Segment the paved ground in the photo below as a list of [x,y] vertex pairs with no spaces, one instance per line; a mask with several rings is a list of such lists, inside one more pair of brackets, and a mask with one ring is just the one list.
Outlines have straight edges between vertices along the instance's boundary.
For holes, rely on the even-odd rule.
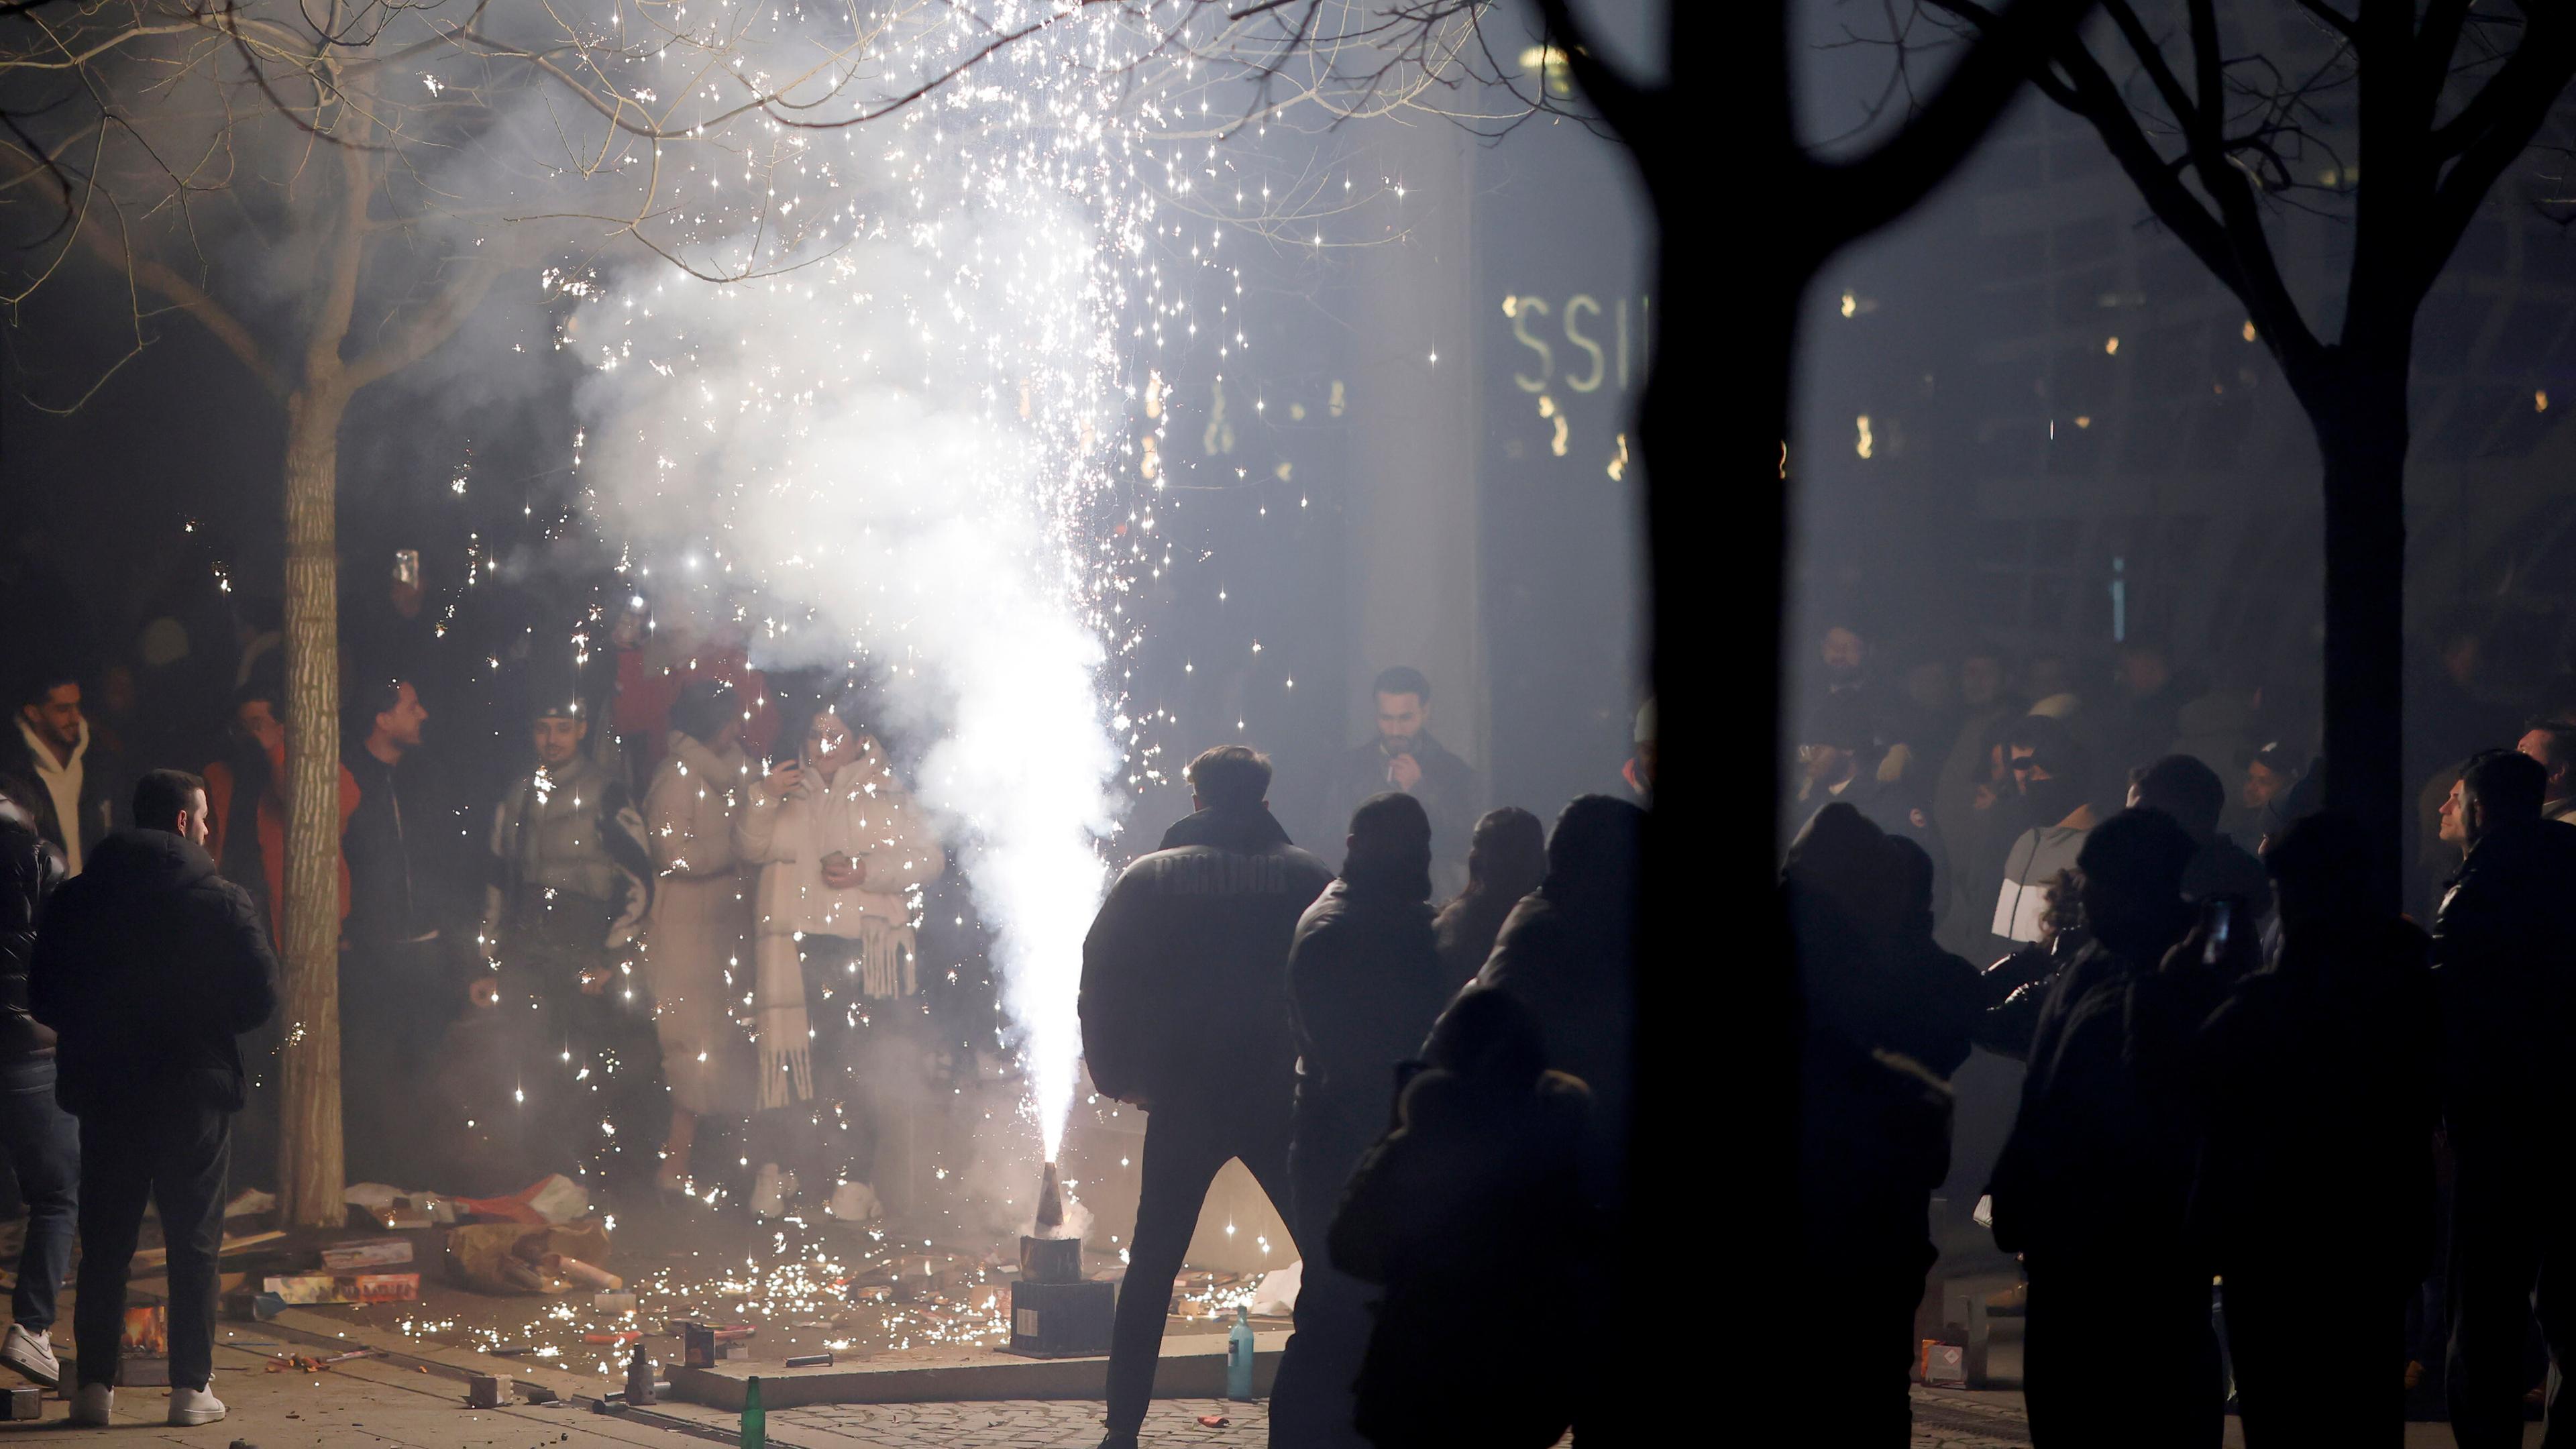
[[[267,1373],[264,1349],[219,1346],[213,1388],[233,1412],[222,1422],[195,1428],[168,1428],[166,1390],[128,1388],[118,1392],[114,1427],[74,1430],[66,1424],[67,1403],[47,1398],[41,1421],[0,1423],[0,1444],[19,1434],[37,1434],[44,1445],[90,1442],[184,1445],[194,1449],[225,1449],[239,1439],[265,1449],[302,1449],[306,1446],[395,1446],[410,1449],[521,1449],[553,1444],[562,1449],[689,1449],[704,1440],[562,1405],[479,1411],[465,1407],[463,1385],[454,1380],[366,1361],[339,1365],[324,1373]],[[301,1345],[281,1345],[281,1351],[313,1351]]]

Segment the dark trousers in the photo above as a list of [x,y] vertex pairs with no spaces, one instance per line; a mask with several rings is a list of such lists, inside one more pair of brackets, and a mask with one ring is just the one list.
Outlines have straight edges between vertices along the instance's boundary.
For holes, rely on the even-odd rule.
[[[505,932],[500,987],[504,1045],[512,1051],[520,1073],[508,1109],[521,1125],[517,1147],[528,1169],[538,1172],[595,1171],[612,1181],[646,1180],[659,1168],[656,1153],[669,1120],[649,991],[640,972],[623,970],[630,956],[604,948],[606,909],[594,903],[561,896],[551,907],[524,909]],[[604,969],[610,974],[600,990],[582,990],[582,973]]]
[[1287,1179],[1288,1116],[1284,1100],[1275,1107],[1259,1103],[1242,1112],[1210,1111],[1206,1105],[1167,1105],[1149,1113],[1143,1147],[1137,1220],[1130,1238],[1128,1271],[1116,1303],[1107,1389],[1107,1426],[1112,1433],[1134,1433],[1143,1421],[1150,1400],[1171,1293],[1213,1178],[1229,1159],[1240,1159],[1290,1223],[1292,1239],[1304,1241],[1291,1213]]
[[1367,1441],[1356,1429],[1356,1387],[1382,1290],[1335,1268],[1330,1262],[1329,1229],[1353,1169],[1386,1125],[1381,1112],[1353,1110],[1328,1098],[1300,1097],[1288,1167],[1295,1207],[1290,1218],[1305,1250],[1300,1289],[1294,1310],[1294,1331],[1282,1357],[1271,1401],[1271,1443],[1286,1449],[1366,1449]]
[[2222,1291],[2227,1336],[2246,1440],[2251,1449],[2301,1445],[2359,1446],[2399,1444],[2404,1436],[2404,1391],[2395,1372],[2406,1292],[2401,1285],[2370,1279],[2363,1251],[2336,1262],[2228,1272]]
[[455,1012],[453,999],[461,994],[447,972],[441,940],[354,943],[340,958],[338,974],[342,1029],[342,1096],[348,1173],[353,1181],[419,1183],[438,1165],[422,1161],[414,1145],[422,1135],[414,1130],[437,1043]]
[[57,1317],[57,1292],[69,1264],[79,1203],[80,1144],[76,1123],[56,1102],[56,1058],[49,1053],[14,1059],[0,1066],[0,1152],[5,1152],[29,1215],[13,1297],[14,1322],[40,1337]]
[[90,1114],[80,1120],[81,1181],[78,1219],[83,1252],[78,1272],[74,1321],[79,1385],[114,1383],[126,1302],[127,1274],[147,1202],[157,1209],[168,1251],[169,1375],[172,1386],[203,1387],[210,1380],[224,1189],[229,1155],[230,1115],[195,1103],[162,1103],[143,1108]]
[[1818,1274],[1791,1311],[1791,1341],[1799,1345],[1786,1371],[1822,1434],[1820,1442],[1903,1449],[1912,1443],[1910,1371],[1919,1353],[1915,1316],[1935,1254],[1929,1242],[1906,1244],[1904,1233],[1922,1233],[1918,1224],[1875,1224],[1874,1238],[1857,1242],[1822,1236],[1803,1256]]
[[[2565,1184],[2526,1160],[2539,1149],[2512,1139],[2465,1145],[2454,1133],[2457,1162],[2452,1220],[2450,1274],[2452,1332],[2447,1390],[2453,1433],[2460,1449],[2521,1445],[2524,1425],[2523,1396],[2536,1380],[2526,1367],[2525,1346],[2534,1309],[2551,1353],[2563,1367],[2576,1364],[2576,1294],[2552,1276],[2576,1271],[2576,1224],[2569,1220]],[[2553,1392],[2543,1444],[2549,1449],[2576,1447],[2576,1427],[2559,1413],[2564,1396]]]
[[2041,1449],[2215,1449],[2223,1434],[2223,1391],[2211,1315],[2209,1275],[2178,1261],[2160,1261],[2142,1254],[2111,1262],[2049,1261],[2031,1254],[2025,1357],[2026,1397],[2033,1443]]

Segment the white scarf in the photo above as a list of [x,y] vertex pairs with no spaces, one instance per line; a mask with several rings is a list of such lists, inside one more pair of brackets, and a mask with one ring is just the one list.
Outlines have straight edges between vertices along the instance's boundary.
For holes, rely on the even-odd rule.
[[[793,797],[801,806],[801,837],[792,867],[799,902],[820,902],[824,917],[816,932],[858,941],[860,995],[873,998],[908,997],[917,991],[914,932],[907,918],[890,919],[866,909],[874,883],[837,891],[823,884],[824,857],[836,852],[857,860],[873,842],[861,832],[862,801],[892,804],[893,776],[881,746],[865,735],[852,735],[850,752],[828,785],[823,781],[809,742],[799,756],[804,773]],[[778,1108],[813,1099],[811,1031],[798,939],[792,934],[768,934],[756,942],[755,964],[759,1069],[759,1108]]]

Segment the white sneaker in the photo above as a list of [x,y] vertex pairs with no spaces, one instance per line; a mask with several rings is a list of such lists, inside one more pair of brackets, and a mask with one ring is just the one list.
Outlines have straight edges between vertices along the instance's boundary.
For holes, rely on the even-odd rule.
[[784,1172],[777,1164],[763,1164],[758,1173],[751,1199],[751,1208],[756,1218],[776,1218],[782,1216],[787,1196],[792,1189],[792,1175]]
[[174,1385],[171,1390],[168,1423],[174,1426],[202,1425],[225,1419],[227,1406],[211,1392],[211,1384],[197,1388],[188,1388]]
[[70,1423],[81,1426],[104,1427],[111,1423],[114,1398],[113,1387],[103,1384],[84,1384],[79,1387],[73,1397],[68,1417]]
[[13,1323],[8,1330],[4,1343],[0,1343],[0,1362],[32,1381],[48,1388],[58,1386],[60,1376],[60,1364],[47,1335]]
[[861,1226],[884,1216],[881,1202],[869,1184],[858,1182],[844,1182],[837,1186],[828,1207],[831,1216],[838,1221]]

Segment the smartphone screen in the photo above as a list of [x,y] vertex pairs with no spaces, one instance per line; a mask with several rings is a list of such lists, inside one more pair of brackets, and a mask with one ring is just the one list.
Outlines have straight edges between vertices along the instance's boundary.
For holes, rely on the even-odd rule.
[[2216,965],[2224,958],[2230,941],[2235,902],[2222,896],[2209,902],[2206,911],[2206,943],[2204,949],[2204,964]]

